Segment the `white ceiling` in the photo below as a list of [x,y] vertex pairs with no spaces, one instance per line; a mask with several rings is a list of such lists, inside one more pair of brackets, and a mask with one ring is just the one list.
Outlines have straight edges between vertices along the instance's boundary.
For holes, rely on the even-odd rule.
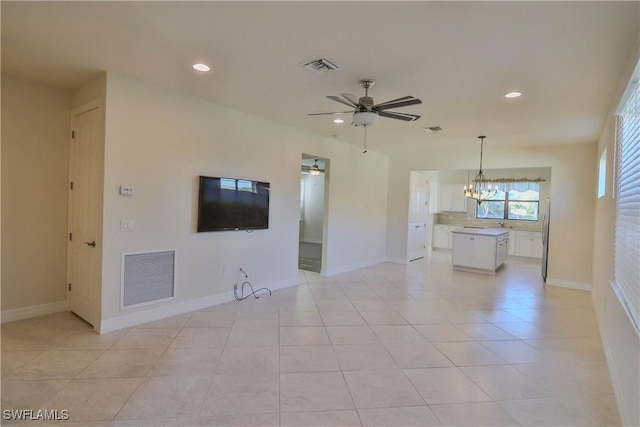
[[[311,112],[348,110],[325,96],[343,93],[364,94],[358,83],[364,77],[377,81],[370,93],[377,103],[407,95],[419,97],[424,103],[397,110],[423,116],[414,123],[382,118],[368,129],[369,148],[383,153],[408,152],[416,147],[456,145],[477,148],[477,135],[487,134],[486,145],[525,145],[592,142],[597,139],[639,36],[639,2],[340,2],[1,2],[2,71],[64,88],[75,88],[101,71],[121,73],[306,130],[361,145],[364,129],[349,126],[350,116],[343,125],[332,124],[333,116],[306,116]],[[339,71],[317,77],[303,68],[301,63],[324,56],[342,67]],[[214,70],[204,75],[191,69],[194,62],[208,62]],[[446,131],[429,135],[421,128],[438,124]],[[502,96],[515,88],[524,95],[509,101]]]

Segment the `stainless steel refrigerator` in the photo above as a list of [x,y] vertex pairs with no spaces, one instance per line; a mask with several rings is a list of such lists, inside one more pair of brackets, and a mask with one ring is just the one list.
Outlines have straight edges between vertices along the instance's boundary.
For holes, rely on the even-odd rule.
[[548,197],[542,204],[541,208],[542,232],[542,264],[541,271],[544,282],[546,283],[547,278],[548,260],[549,238],[550,210],[550,200]]

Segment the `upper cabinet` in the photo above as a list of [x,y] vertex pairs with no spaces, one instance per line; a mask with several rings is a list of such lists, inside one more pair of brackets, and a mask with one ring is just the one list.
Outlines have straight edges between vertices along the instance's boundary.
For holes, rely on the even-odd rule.
[[438,190],[438,201],[437,212],[466,212],[467,210],[466,199],[463,192],[463,184],[440,184]]

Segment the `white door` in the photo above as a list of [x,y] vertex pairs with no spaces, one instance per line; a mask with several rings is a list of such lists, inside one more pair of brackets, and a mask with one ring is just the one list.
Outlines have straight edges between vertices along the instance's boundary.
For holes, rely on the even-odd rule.
[[103,161],[103,130],[101,109],[96,106],[90,110],[72,113],[71,121],[72,137],[70,145],[68,231],[68,288],[67,299],[70,310],[94,326],[97,320],[101,274],[101,243]]
[[410,198],[409,207],[407,251],[408,259],[413,260],[424,257],[427,243],[427,229],[426,225],[428,209],[427,207],[428,195],[428,191],[426,175],[418,172],[411,172],[410,179]]

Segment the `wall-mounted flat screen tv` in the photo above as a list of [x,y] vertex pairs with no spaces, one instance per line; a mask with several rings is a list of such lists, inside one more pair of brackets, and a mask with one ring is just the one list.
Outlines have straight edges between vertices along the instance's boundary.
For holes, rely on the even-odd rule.
[[197,227],[198,232],[234,230],[245,230],[268,229],[269,221],[269,200],[270,184],[266,182],[229,178],[199,176],[199,187]]

